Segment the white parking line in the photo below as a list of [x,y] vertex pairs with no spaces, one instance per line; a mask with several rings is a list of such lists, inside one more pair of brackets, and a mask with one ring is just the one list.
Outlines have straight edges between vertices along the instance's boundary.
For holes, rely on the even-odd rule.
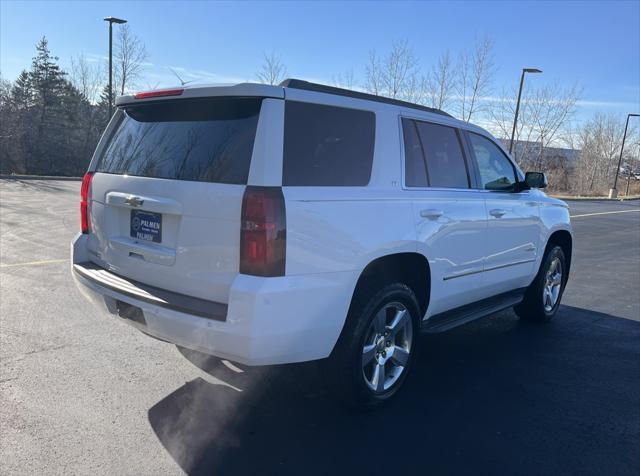
[[628,210],[611,211],[607,212],[600,212],[585,214],[574,215],[570,215],[571,218],[585,217],[590,216],[600,215],[615,214],[621,213],[636,212],[640,212],[640,209],[632,209]]
[[52,264],[67,262],[70,260],[66,259],[54,259],[52,260],[42,260],[29,262],[10,264],[0,264],[0,268],[7,268],[25,266],[32,266]]

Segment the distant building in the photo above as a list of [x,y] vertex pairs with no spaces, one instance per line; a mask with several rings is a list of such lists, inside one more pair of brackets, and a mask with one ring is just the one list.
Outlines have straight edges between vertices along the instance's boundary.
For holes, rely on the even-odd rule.
[[[581,151],[577,149],[554,147],[544,147],[541,152],[541,142],[523,141],[514,141],[513,156],[517,162],[523,162],[540,164],[544,168],[555,168],[563,165],[568,169],[572,169],[577,161]],[[509,139],[500,139],[503,145],[508,149],[510,141]]]

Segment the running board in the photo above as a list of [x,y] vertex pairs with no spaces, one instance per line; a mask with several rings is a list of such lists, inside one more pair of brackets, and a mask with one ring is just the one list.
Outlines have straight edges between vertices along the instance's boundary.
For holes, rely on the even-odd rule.
[[432,316],[422,323],[422,331],[428,333],[437,333],[446,331],[503,310],[518,304],[522,301],[526,288],[522,288],[472,303],[438,314]]

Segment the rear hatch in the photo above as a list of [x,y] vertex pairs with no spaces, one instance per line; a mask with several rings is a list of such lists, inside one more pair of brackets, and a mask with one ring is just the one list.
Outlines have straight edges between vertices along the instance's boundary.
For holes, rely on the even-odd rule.
[[190,99],[170,99],[123,106],[119,110],[92,163],[89,251],[95,263],[119,275],[160,288],[213,301],[228,303],[229,288],[239,269],[239,243],[242,200],[247,182],[262,100],[258,98],[221,97]]

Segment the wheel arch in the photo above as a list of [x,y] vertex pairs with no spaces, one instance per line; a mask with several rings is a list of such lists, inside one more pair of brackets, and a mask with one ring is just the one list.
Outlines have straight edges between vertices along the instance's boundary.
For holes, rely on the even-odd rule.
[[573,239],[571,232],[565,229],[560,229],[552,232],[549,236],[545,249],[545,255],[551,247],[556,245],[561,247],[565,255],[567,267],[567,278],[571,267],[572,255]]
[[428,260],[424,255],[416,252],[398,252],[375,258],[366,265],[360,274],[354,288],[351,300],[352,306],[358,293],[367,288],[379,286],[396,281],[401,282],[410,287],[416,296],[420,308],[421,318],[425,315],[431,295],[431,272]]

